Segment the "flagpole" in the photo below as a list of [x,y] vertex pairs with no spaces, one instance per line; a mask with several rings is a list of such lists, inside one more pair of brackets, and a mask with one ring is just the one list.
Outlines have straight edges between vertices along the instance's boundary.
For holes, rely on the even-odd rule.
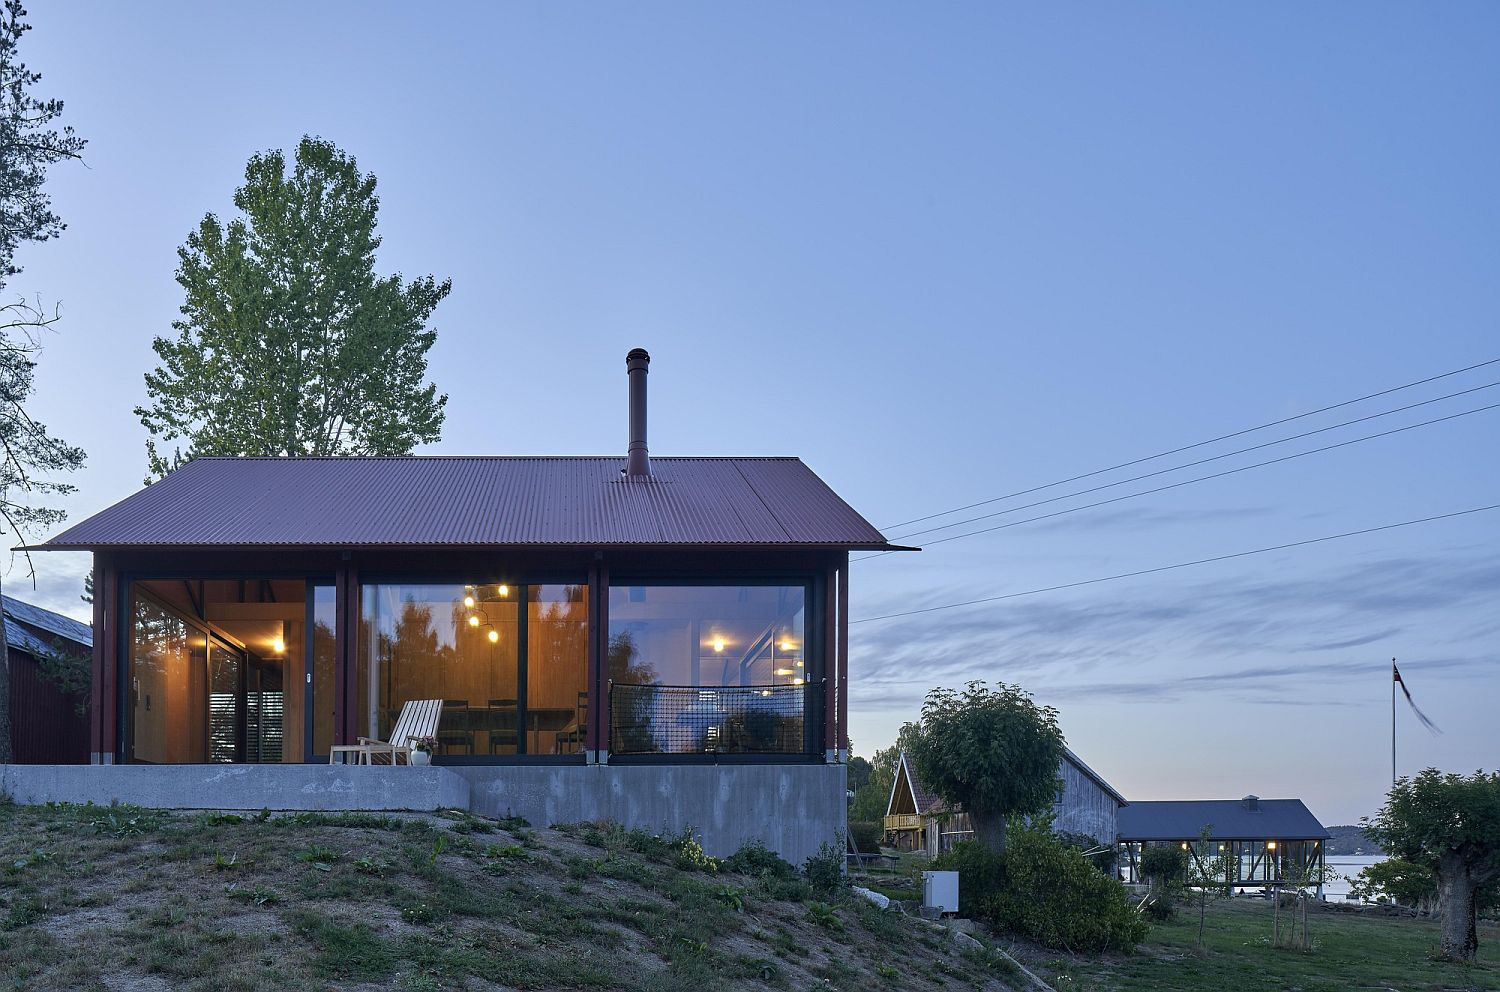
[[1395,657],[1392,662],[1391,697],[1391,731],[1392,788],[1396,787],[1397,777],[1396,734],[1396,696],[1395,691],[1397,667]]

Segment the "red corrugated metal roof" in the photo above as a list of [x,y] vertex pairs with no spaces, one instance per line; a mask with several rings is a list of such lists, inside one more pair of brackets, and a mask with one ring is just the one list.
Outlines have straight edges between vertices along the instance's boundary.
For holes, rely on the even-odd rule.
[[620,474],[625,460],[618,457],[412,457],[202,458],[42,544],[43,549],[149,546],[262,545],[375,546],[404,545],[790,545],[885,549],[887,540],[797,458],[652,458],[651,480],[627,480]]

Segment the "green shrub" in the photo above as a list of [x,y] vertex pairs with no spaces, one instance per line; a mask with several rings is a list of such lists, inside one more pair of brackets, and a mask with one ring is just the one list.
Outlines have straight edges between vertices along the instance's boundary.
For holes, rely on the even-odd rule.
[[804,865],[803,873],[809,885],[815,894],[825,897],[842,891],[849,884],[844,872],[845,858],[842,852],[831,844],[825,842],[820,847],[818,853],[808,858]]
[[990,902],[1002,894],[1005,887],[1006,874],[1003,857],[977,841],[962,841],[930,862],[931,870],[959,871],[960,915],[971,918],[981,918],[988,915]]
[[867,854],[876,852],[883,836],[883,826],[879,821],[859,820],[851,820],[848,824],[849,834],[859,851]]
[[794,878],[797,874],[796,867],[765,846],[761,840],[757,839],[747,843],[721,862],[721,867],[724,872],[757,877],[782,878]]
[[1048,946],[1078,952],[1130,949],[1143,938],[1149,925],[1135,912],[1121,883],[1098,872],[1076,848],[1070,847],[1043,828],[1018,828],[1011,826],[1003,859],[1006,882],[1004,893],[990,902],[987,908],[993,922]]

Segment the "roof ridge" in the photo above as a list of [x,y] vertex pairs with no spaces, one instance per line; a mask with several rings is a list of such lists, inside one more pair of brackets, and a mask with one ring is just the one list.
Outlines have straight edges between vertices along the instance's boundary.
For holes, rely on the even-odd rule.
[[[345,462],[462,460],[489,461],[625,461],[625,457],[618,455],[486,455],[464,454],[408,454],[404,455],[308,455],[274,456],[260,455],[200,456],[187,463],[183,467],[199,462],[244,462],[261,461],[284,462]],[[652,455],[652,460],[669,462],[680,461],[801,461],[798,455]]]

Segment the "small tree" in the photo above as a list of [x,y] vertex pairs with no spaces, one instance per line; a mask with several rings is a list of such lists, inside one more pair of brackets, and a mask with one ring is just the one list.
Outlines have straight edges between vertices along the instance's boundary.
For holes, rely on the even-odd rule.
[[1478,950],[1476,897],[1481,889],[1500,878],[1500,772],[1477,772],[1468,777],[1428,768],[1413,779],[1401,778],[1389,793],[1387,801],[1374,817],[1362,821],[1369,833],[1392,856],[1430,869],[1436,875],[1441,916],[1441,953],[1450,960],[1472,962]]
[[1363,902],[1386,902],[1411,909],[1420,914],[1430,914],[1436,909],[1437,883],[1435,875],[1428,867],[1397,858],[1388,858],[1364,868],[1351,880],[1350,895]]
[[[1203,949],[1206,920],[1206,908],[1209,900],[1224,897],[1229,893],[1230,858],[1225,854],[1213,854],[1207,858],[1202,858],[1195,849],[1188,861],[1187,872],[1187,885],[1196,889],[1198,897],[1199,921],[1197,940],[1198,949]],[[1200,832],[1199,849],[1213,851],[1212,824],[1204,826]]]
[[1160,920],[1170,918],[1175,913],[1175,904],[1187,879],[1188,857],[1186,850],[1177,844],[1161,843],[1145,847],[1141,853],[1140,869],[1148,884],[1148,901],[1153,917]]
[[996,851],[1004,851],[1006,819],[1012,816],[1035,816],[1050,809],[1059,788],[1057,772],[1065,747],[1054,707],[1040,707],[1022,687],[1000,683],[991,689],[981,682],[971,682],[962,693],[947,689],[932,689],[923,706],[921,724],[907,748],[921,782],[952,806],[961,806],[969,815],[977,840]]

